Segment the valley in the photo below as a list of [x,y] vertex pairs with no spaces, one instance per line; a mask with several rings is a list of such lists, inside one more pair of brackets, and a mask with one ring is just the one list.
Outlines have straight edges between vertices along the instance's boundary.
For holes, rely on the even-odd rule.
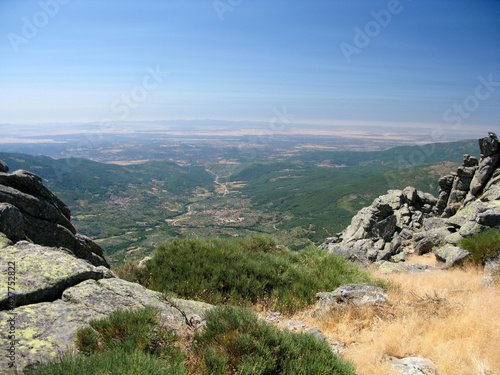
[[[254,234],[268,234],[274,237],[279,245],[296,251],[312,244],[316,245],[345,228],[357,211],[388,190],[412,185],[421,190],[435,194],[438,190],[437,181],[440,176],[456,168],[465,153],[477,153],[476,140],[434,144],[427,146],[403,146],[377,151],[344,151],[325,149],[323,140],[317,140],[317,148],[296,148],[286,154],[284,147],[261,146],[251,160],[239,152],[232,139],[221,139],[214,145],[213,140],[184,143],[138,145],[117,148],[115,144],[103,148],[92,158],[101,160],[103,155],[114,155],[108,159],[97,161],[80,158],[58,158],[15,153],[0,153],[0,159],[8,163],[12,170],[25,169],[41,175],[46,185],[58,195],[71,209],[73,222],[78,231],[89,236],[104,248],[107,260],[115,267],[129,260],[141,259],[159,245],[170,239],[182,236],[190,237],[225,236],[238,237]],[[314,139],[309,139],[307,144],[314,144]]]

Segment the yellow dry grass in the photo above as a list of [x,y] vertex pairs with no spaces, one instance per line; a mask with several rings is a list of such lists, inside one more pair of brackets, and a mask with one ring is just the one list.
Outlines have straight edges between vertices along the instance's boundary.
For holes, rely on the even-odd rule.
[[368,307],[358,307],[352,306],[334,311],[317,318],[310,317],[310,311],[302,312],[297,318],[319,328],[329,337],[340,339],[348,344],[343,357],[354,362],[360,375],[393,374],[382,361],[387,356],[405,357],[410,356],[418,356],[430,359],[435,363],[440,375],[500,375],[500,290],[496,287],[485,287],[480,284],[484,275],[481,269],[470,266],[464,269],[457,269],[412,275],[408,274],[375,275],[388,281],[392,287],[389,292],[388,303],[384,305]]

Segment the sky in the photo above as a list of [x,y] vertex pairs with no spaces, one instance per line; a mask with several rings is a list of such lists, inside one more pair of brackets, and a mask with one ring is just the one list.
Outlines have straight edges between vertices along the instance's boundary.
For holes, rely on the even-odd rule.
[[0,0],[0,124],[27,124],[76,123],[108,121],[185,120],[269,121],[279,110],[302,124],[342,125],[389,125],[412,128],[438,126],[451,130],[483,128],[500,131],[500,0],[150,0]]

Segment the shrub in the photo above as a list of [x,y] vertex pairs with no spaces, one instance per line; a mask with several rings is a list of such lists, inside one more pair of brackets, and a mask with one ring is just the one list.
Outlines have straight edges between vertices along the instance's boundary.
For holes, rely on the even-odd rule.
[[158,375],[182,375],[186,374],[185,370],[180,366],[165,366],[164,362],[157,359],[138,349],[131,351],[120,349],[115,349],[88,356],[79,355],[71,356],[65,356],[51,363],[50,362],[39,366],[29,374],[36,375],[66,375],[70,374],[89,375],[101,375],[120,374],[141,375],[145,374]]
[[206,325],[203,331],[195,336],[195,353],[203,357],[204,373],[211,374],[247,374],[251,375],[278,374],[306,374],[317,375],[326,374],[341,375],[354,374],[354,369],[351,364],[343,361],[334,355],[327,343],[309,334],[299,334],[280,330],[274,326],[259,320],[256,314],[248,310],[231,307],[218,307],[206,313]]
[[146,287],[165,293],[174,293],[182,298],[196,299],[215,304],[228,303],[240,305],[262,302],[273,308],[283,311],[293,312],[315,302],[315,294],[319,291],[332,290],[343,284],[354,283],[377,283],[368,274],[343,258],[319,250],[312,246],[299,252],[294,252],[287,250],[277,250],[273,240],[263,237],[249,237],[244,239],[230,238],[203,238],[177,239],[164,244],[157,248],[152,258],[143,269],[128,270],[124,276],[132,281],[137,281]]
[[187,344],[188,349],[185,354],[171,344],[177,339],[169,332],[161,329],[154,309],[149,307],[133,311],[118,311],[103,319],[90,322],[91,327],[79,331],[77,335],[77,346],[83,354],[65,355],[52,362],[40,365],[31,371],[31,375],[57,375],[76,374],[89,375],[128,374],[134,375],[153,374],[185,375],[190,374],[224,375],[233,373],[254,375],[265,374],[312,374],[354,375],[353,365],[343,361],[334,355],[327,343],[318,339],[312,335],[281,332],[275,327],[258,319],[256,313],[240,308],[218,307],[205,314],[206,324],[202,332],[197,332]]
[[469,251],[471,254],[471,261],[484,265],[488,260],[489,258],[497,256],[500,252],[500,230],[494,229],[490,229],[483,232],[465,238],[458,243],[458,246]]
[[149,306],[143,309],[131,310],[119,310],[112,313],[106,318],[90,321],[89,326],[78,331],[76,337],[76,347],[82,354],[71,356],[65,356],[52,363],[40,366],[32,373],[37,375],[52,374],[153,374],[186,374],[181,364],[185,357],[179,348],[173,345],[178,338],[171,331],[161,329],[157,310]]

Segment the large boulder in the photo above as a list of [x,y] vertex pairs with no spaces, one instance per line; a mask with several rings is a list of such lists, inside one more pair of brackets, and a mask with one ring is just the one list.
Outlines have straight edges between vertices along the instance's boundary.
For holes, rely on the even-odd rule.
[[490,132],[486,138],[479,139],[479,143],[481,154],[481,159],[478,168],[470,185],[470,192],[467,198],[467,202],[476,198],[486,185],[496,169],[499,165],[500,161],[500,144],[495,133]]
[[342,232],[333,237],[327,239],[319,248],[341,255],[353,261],[366,263],[389,259],[403,251],[405,242],[412,237],[414,231],[421,228],[425,218],[429,217],[438,200],[430,194],[419,191],[412,187],[408,187],[403,190],[391,190],[386,194],[375,199],[371,205],[360,210],[353,218],[350,225]]
[[13,243],[24,240],[44,246],[65,248],[72,252],[76,257],[84,259],[96,266],[105,266],[109,268],[109,264],[104,258],[102,248],[86,236],[78,234],[70,221],[71,215],[69,208],[43,184],[40,177],[32,173],[23,170],[19,170],[8,174],[8,167],[0,168],[0,232],[4,233]]
[[0,344],[2,348],[11,349],[16,367],[8,369],[8,361],[4,360],[0,361],[0,373],[7,374],[21,373],[32,365],[52,359],[58,355],[74,349],[76,333],[79,329],[88,326],[90,320],[105,317],[114,311],[120,309],[137,309],[148,305],[158,308],[166,325],[180,333],[187,333],[191,326],[187,323],[198,319],[212,305],[196,302],[179,300],[167,301],[162,294],[147,289],[137,284],[118,279],[109,269],[102,266],[96,267],[83,260],[76,258],[68,251],[58,248],[50,248],[25,242],[2,248],[2,259],[15,277],[15,285],[8,285],[6,281],[0,282],[0,291],[2,298],[0,302]]
[[388,367],[394,370],[403,375],[434,375],[439,374],[435,365],[431,360],[423,358],[417,357],[413,357],[399,358],[390,356],[384,359]]

